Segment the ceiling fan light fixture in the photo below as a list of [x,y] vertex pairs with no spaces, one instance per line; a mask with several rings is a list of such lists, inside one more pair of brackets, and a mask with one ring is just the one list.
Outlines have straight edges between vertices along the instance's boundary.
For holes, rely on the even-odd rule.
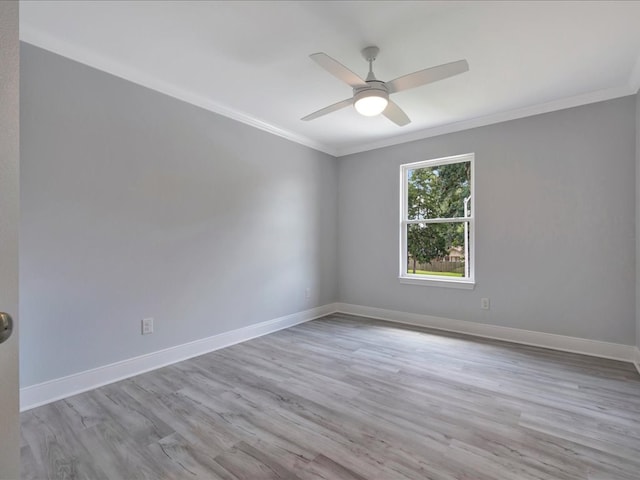
[[354,107],[362,116],[375,116],[381,114],[386,108],[388,104],[388,92],[378,89],[368,89],[356,93],[354,97]]

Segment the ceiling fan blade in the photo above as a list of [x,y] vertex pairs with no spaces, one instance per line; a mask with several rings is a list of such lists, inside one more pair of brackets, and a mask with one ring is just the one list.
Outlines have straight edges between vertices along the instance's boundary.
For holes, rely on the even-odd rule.
[[385,84],[390,94],[406,90],[434,82],[463,73],[470,69],[466,60],[460,60],[454,62],[448,63],[418,71],[395,79]]
[[353,98],[348,98],[317,111],[310,114],[302,118],[301,120],[306,121],[312,120],[335,111],[346,107],[352,105],[353,102]]
[[410,123],[411,121],[404,111],[393,101],[389,100],[388,104],[384,111],[383,110],[383,115],[393,122],[400,126],[404,126]]
[[367,86],[366,82],[356,74],[346,67],[331,57],[326,54],[321,52],[310,55],[310,57],[323,68],[336,77],[352,87]]

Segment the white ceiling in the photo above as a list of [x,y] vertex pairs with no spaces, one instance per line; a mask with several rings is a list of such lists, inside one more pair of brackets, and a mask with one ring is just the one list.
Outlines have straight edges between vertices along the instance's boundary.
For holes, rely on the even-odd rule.
[[[640,86],[640,1],[569,2],[349,1],[62,1],[50,2],[20,1],[20,27],[22,40],[184,100],[335,155],[339,155],[635,93]],[[383,117],[365,118],[349,108],[306,123],[299,118],[351,95],[351,88],[324,71],[307,56],[312,53],[323,51],[364,77],[368,68],[359,51],[370,44],[381,48],[374,68],[379,79],[386,81],[423,68],[467,58],[471,71],[455,77],[393,96],[413,122],[400,128]]]

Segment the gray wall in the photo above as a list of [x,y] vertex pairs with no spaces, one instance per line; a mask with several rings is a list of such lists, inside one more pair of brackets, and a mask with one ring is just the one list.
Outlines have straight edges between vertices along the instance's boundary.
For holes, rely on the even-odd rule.
[[[627,344],[632,344],[635,336],[635,96],[623,98],[484,127],[348,156],[339,163],[339,272],[340,300],[349,303]],[[476,264],[476,288],[472,291],[400,284],[398,280],[399,164],[469,152],[476,153],[476,203],[477,207]],[[480,297],[491,298],[491,310],[480,310]]]
[[[22,330],[21,341],[21,386],[26,386],[336,301],[337,297],[337,159],[30,46],[22,44],[22,197],[20,272]],[[140,336],[140,319],[155,317],[155,334]],[[306,287],[311,288],[311,299],[304,298]]]

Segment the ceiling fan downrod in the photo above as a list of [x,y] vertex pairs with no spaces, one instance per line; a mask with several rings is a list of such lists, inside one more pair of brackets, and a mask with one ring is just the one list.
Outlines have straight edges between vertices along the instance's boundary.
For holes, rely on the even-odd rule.
[[372,81],[378,80],[373,72],[373,63],[376,59],[379,52],[379,48],[375,46],[370,46],[365,48],[361,52],[366,61],[369,63],[369,71],[365,81],[367,82]]

